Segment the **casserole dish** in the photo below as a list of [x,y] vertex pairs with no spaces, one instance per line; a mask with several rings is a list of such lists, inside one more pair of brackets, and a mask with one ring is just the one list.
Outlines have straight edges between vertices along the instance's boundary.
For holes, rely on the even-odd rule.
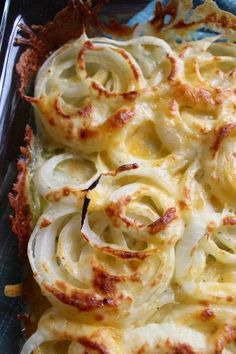
[[[7,193],[14,177],[14,170],[8,162],[14,159],[16,154],[16,150],[14,150],[21,142],[20,140],[18,145],[17,139],[20,137],[19,131],[22,129],[22,132],[26,122],[22,117],[32,117],[31,110],[29,107],[24,104],[22,104],[14,93],[16,89],[14,80],[13,80],[5,75],[5,79],[3,78],[4,84],[3,82],[4,89],[9,88],[5,95],[3,93],[2,97],[3,103],[1,107],[4,107],[2,117],[8,117],[8,123],[3,124],[2,133],[2,146],[9,147],[9,149],[2,152],[2,157],[4,162],[1,168],[2,176],[2,185]],[[5,62],[8,67],[8,73],[11,69],[11,64],[15,65],[15,59],[19,53],[17,53],[18,49],[13,48],[7,51],[7,62]],[[14,24],[13,31],[10,37],[10,43],[13,43],[13,38],[15,38],[16,32],[16,25],[22,24],[22,18],[18,17]],[[15,124],[15,120],[18,116],[17,122],[20,121],[23,127],[21,128],[17,124],[17,130]],[[36,17],[40,11],[34,9]],[[6,196],[3,191],[2,199],[3,201]],[[10,131],[15,132],[15,137],[10,132]],[[8,104],[10,97],[11,99],[11,104]],[[30,22],[36,23],[37,21],[32,20]],[[17,280],[12,280],[8,282],[14,282]],[[14,140],[14,147],[11,142]],[[47,13],[48,15],[50,11],[50,7]],[[31,123],[30,118],[27,121]],[[12,259],[10,255],[8,259]],[[7,351],[4,349],[5,353]],[[10,127],[7,125],[10,124]],[[1,204],[4,205],[4,202]]]

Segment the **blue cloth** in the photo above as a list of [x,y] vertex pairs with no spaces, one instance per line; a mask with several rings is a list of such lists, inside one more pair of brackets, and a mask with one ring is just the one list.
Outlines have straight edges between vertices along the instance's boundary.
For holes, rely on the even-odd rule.
[[[133,25],[139,23],[144,23],[148,21],[152,18],[153,12],[155,8],[156,0],[150,1],[150,4],[147,5],[145,9],[137,14],[131,19],[130,19],[128,23],[129,25]],[[231,12],[236,15],[236,0],[216,0],[216,2],[221,9]],[[193,1],[194,7],[204,2],[205,1],[197,0]]]
[[[9,225],[8,216],[10,213],[10,208],[6,198],[4,203],[0,207],[0,354],[18,354],[20,345],[21,333],[20,324],[16,317],[22,310],[22,304],[19,298],[13,299],[4,297],[3,289],[6,284],[12,284],[20,282],[22,277],[22,266],[21,262],[17,256],[18,252],[17,247],[17,238],[13,236]],[[150,4],[142,11],[134,16],[128,23],[130,25],[137,23],[144,23],[151,19],[155,5],[155,1],[150,1]],[[225,10],[230,11],[236,15],[236,0],[217,0],[218,5]],[[201,3],[199,0],[194,2],[194,5]],[[9,184],[13,184],[11,180]]]

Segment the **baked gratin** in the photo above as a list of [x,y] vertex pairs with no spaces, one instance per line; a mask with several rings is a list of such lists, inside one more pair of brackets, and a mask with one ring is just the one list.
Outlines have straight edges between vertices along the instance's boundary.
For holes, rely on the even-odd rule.
[[[231,354],[236,353],[236,146],[236,49],[235,45],[236,16],[219,9],[214,1],[208,0],[193,10],[191,0],[171,1],[166,7],[157,2],[154,18],[150,23],[129,27],[115,23],[105,24],[98,20],[101,3],[94,7],[88,2],[73,1],[51,22],[43,27],[21,28],[26,35],[17,41],[29,46],[16,66],[21,80],[20,94],[34,106],[37,129],[36,136],[28,126],[26,133],[27,146],[22,151],[23,157],[18,161],[19,175],[10,200],[15,212],[12,218],[13,229],[19,236],[23,254],[26,247],[33,276],[40,288],[29,295],[28,299],[37,293],[37,301],[31,306],[28,321],[38,322],[34,332],[25,343],[20,354],[160,354]],[[31,77],[36,73],[34,96],[28,95],[26,89]],[[14,288],[8,287],[6,291],[14,295]]]

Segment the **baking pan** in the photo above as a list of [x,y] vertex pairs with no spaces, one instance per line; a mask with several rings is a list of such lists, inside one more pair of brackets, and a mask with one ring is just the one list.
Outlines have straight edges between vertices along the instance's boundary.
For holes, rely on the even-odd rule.
[[[16,176],[16,163],[19,152],[19,146],[23,144],[24,129],[27,123],[33,126],[33,114],[31,106],[27,103],[22,101],[18,94],[19,82],[15,70],[15,66],[23,49],[14,44],[18,33],[20,24],[42,24],[47,22],[54,17],[55,14],[66,5],[67,0],[44,0],[31,2],[31,0],[7,0],[1,4],[2,8],[2,18],[0,32],[0,354],[15,354],[19,353],[23,338],[20,322],[17,318],[17,315],[26,309],[20,298],[6,298],[3,292],[5,284],[14,284],[20,282],[24,276],[24,270],[23,263],[18,256],[18,251],[17,238],[12,234],[9,221],[9,215],[11,212],[8,200],[8,194],[11,189]],[[133,22],[147,19],[154,5],[154,1],[142,0],[110,0],[109,4],[104,8],[103,15],[104,19],[110,18],[115,16],[123,22],[127,22],[131,18],[137,13],[149,5],[148,9],[138,17],[134,17],[131,22]],[[236,13],[236,0],[219,0],[218,4],[226,10]]]

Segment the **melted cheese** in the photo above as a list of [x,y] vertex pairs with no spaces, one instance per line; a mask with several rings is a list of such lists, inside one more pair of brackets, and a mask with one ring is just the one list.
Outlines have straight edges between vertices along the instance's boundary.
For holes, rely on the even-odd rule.
[[[35,191],[43,201],[41,214],[29,241],[28,254],[34,277],[52,306],[41,318],[36,332],[23,347],[22,354],[96,353],[115,354],[189,353],[193,354],[236,353],[236,311],[236,217],[235,210],[236,200],[235,79],[236,75],[235,48],[230,41],[219,41],[219,37],[177,43],[172,39],[173,29],[168,29],[158,37],[148,25],[142,29],[145,35],[119,41],[106,38],[87,38],[84,33],[80,38],[65,45],[50,56],[38,72],[35,89],[35,104],[38,118],[51,140],[62,147],[63,153],[40,157],[32,179]],[[183,12],[187,2],[181,2]]]

